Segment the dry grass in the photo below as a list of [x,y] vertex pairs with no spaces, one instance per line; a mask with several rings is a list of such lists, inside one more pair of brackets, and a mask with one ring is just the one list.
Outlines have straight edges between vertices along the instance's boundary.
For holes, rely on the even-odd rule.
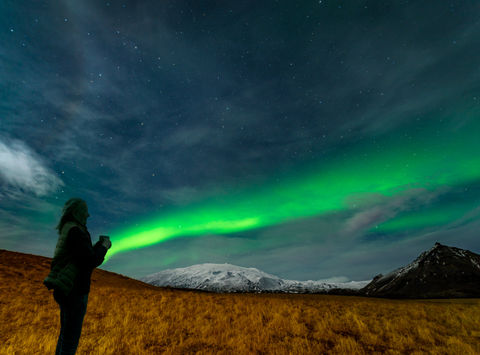
[[[368,353],[401,354],[480,354],[480,299],[420,300],[388,300],[347,296],[260,294],[217,294],[156,288],[120,275],[100,270],[94,270],[87,311],[77,354],[183,354],[187,353],[210,354],[364,354]],[[60,326],[59,308],[53,299],[52,292],[43,287],[42,280],[49,272],[50,258],[0,250],[0,354],[54,354]]]

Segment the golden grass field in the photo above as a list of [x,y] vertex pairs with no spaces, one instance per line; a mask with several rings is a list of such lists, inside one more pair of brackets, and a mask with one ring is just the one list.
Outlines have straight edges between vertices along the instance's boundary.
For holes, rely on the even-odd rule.
[[[113,273],[98,269],[93,272],[88,304],[77,354],[352,354],[480,354],[480,299],[416,300],[389,300],[349,296],[278,294],[219,294],[159,288]],[[53,290],[48,291],[42,283],[49,271],[51,258],[0,250],[0,354],[54,354],[60,327],[59,308],[52,295]]]

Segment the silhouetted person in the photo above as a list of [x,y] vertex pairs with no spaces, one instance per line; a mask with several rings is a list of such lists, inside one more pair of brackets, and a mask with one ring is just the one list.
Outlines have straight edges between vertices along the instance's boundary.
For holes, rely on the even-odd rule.
[[91,238],[86,226],[86,221],[89,216],[87,204],[84,200],[77,198],[71,198],[64,204],[62,216],[57,226],[59,236],[51,266],[51,271],[43,282],[49,290],[54,288],[53,297],[60,307],[61,327],[56,349],[56,355],[63,354],[75,354],[80,338],[84,316],[87,308],[88,296],[90,289],[90,279],[94,268],[102,264],[107,251],[112,246],[108,236],[100,236],[99,241],[92,247]]

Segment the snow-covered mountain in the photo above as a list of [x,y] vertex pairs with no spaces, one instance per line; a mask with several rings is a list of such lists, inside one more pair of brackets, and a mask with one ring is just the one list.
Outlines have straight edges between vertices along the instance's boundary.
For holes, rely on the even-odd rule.
[[380,274],[371,280],[364,281],[334,282],[326,280],[312,281],[299,281],[282,279],[274,275],[263,272],[255,268],[249,268],[226,264],[201,264],[183,268],[169,269],[140,278],[139,280],[156,286],[193,289],[218,292],[274,292],[297,293],[322,293],[356,295],[395,298],[437,298],[480,297],[480,255],[467,250],[436,243],[431,249],[423,252],[411,263],[395,270],[385,275]]
[[277,292],[300,293],[325,292],[337,289],[357,290],[368,284],[372,280],[362,281],[338,282],[334,283],[322,281],[306,281],[284,280],[274,275],[263,272],[255,268],[249,268],[228,264],[218,264],[206,263],[183,268],[169,269],[158,272],[139,279],[141,281],[157,286],[168,286],[178,288],[196,289],[217,292]]
[[437,242],[431,249],[422,253],[411,263],[395,270],[385,275],[380,274],[375,277],[372,282],[359,291],[367,296],[404,298],[445,298],[468,297],[480,297],[480,255],[464,249],[443,245]]

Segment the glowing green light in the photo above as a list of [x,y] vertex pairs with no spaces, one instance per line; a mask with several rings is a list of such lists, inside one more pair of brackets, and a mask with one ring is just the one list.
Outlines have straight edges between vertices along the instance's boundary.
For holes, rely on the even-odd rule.
[[[373,193],[391,197],[415,186],[433,190],[443,185],[462,183],[480,178],[480,123],[473,123],[453,131],[447,126],[421,130],[410,129],[411,134],[407,137],[402,135],[377,138],[375,142],[369,141],[359,141],[355,147],[341,149],[314,167],[305,168],[260,186],[235,190],[229,195],[213,197],[181,209],[171,209],[157,216],[138,221],[137,226],[111,232],[112,247],[107,254],[106,261],[117,253],[149,246],[178,237],[233,233],[245,230],[269,226],[296,219],[348,209],[351,202]],[[412,215],[383,225],[384,229],[405,227],[419,223],[419,217]],[[439,211],[437,216],[429,216],[433,224],[439,219],[446,220],[456,217],[446,212]]]
[[370,229],[371,231],[388,232],[394,232],[432,227],[438,227],[459,219],[474,208],[477,206],[474,204],[465,204],[467,205],[453,207],[446,205],[438,207],[428,208],[425,210],[402,213],[399,216],[378,225]]

